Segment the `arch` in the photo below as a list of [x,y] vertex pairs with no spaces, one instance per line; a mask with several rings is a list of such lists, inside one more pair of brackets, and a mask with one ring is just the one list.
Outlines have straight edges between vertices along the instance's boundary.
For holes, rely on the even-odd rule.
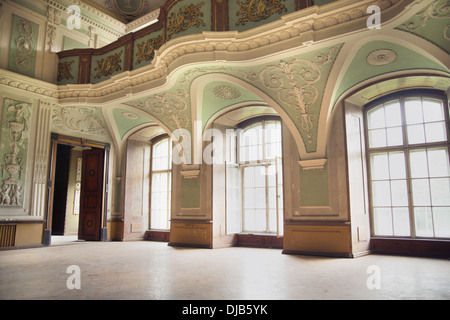
[[[194,149],[194,159],[202,154],[201,146],[203,132],[202,128],[207,126],[220,116],[227,112],[238,108],[251,106],[265,106],[273,108],[286,125],[295,140],[300,158],[307,158],[308,156],[303,140],[295,124],[287,113],[280,105],[264,92],[252,85],[236,77],[230,75],[219,73],[211,73],[197,78],[192,82],[190,92],[191,104],[192,126]],[[203,99],[205,87],[213,81],[220,81],[229,83],[252,93],[262,100],[259,101],[235,103],[215,112],[208,120],[205,126],[200,126],[197,124],[202,123],[203,105]]]
[[[318,142],[318,148],[326,148],[326,143],[330,135],[333,112],[349,98],[370,87],[380,86],[381,82],[385,84],[390,83],[390,87],[385,87],[386,93],[400,89],[404,89],[420,87],[430,87],[430,77],[433,83],[439,82],[438,77],[443,81],[448,81],[449,77],[448,60],[448,54],[438,47],[426,40],[408,33],[394,29],[390,29],[388,34],[382,31],[374,35],[346,43],[342,48],[329,78],[335,80],[328,83],[324,93],[324,101],[322,107],[319,123]],[[390,70],[374,74],[370,77],[354,83],[348,87],[343,89],[342,85],[344,78],[354,70],[359,68],[355,68],[355,61],[361,50],[367,45],[378,42],[387,43],[424,57],[424,60],[408,68],[391,65]],[[414,81],[407,81],[409,77],[414,77]],[[421,82],[418,77],[423,77]],[[394,88],[396,84],[399,88]],[[394,84],[395,80],[399,83]]]

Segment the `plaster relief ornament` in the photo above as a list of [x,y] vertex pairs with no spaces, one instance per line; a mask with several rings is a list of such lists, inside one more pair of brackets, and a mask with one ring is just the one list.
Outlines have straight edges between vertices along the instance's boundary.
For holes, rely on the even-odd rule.
[[390,64],[397,60],[397,55],[395,51],[388,49],[379,49],[381,50],[376,50],[372,52],[368,55],[367,60],[368,64],[372,65],[373,66],[381,66]]
[[106,125],[101,117],[101,111],[95,107],[85,107],[81,108],[71,107],[54,107],[52,114],[52,122],[55,127],[56,128],[63,131],[69,131],[91,135],[104,137],[109,135]]
[[17,26],[19,36],[15,39],[17,51],[15,58],[15,62],[17,67],[21,70],[28,70],[32,63],[32,54],[35,48],[32,40],[33,36],[33,28],[31,24],[24,20],[20,20]]
[[241,16],[236,25],[240,24],[244,25],[248,22],[257,22],[266,19],[270,17],[275,13],[280,13],[288,11],[284,4],[280,2],[286,0],[247,0],[243,1],[237,1],[237,3],[240,7],[239,11],[235,14],[238,16]]
[[213,90],[215,96],[222,99],[227,100],[232,100],[240,97],[241,95],[240,91],[236,88],[231,86],[223,85],[219,85],[221,86],[216,86]]
[[252,81],[258,81],[263,84],[266,89],[275,91],[279,101],[286,105],[297,114],[295,118],[306,136],[306,143],[313,144],[314,140],[313,138],[314,130],[317,126],[317,121],[320,104],[320,94],[317,86],[320,81],[324,81],[322,71],[323,66],[333,63],[335,57],[339,51],[339,47],[333,47],[327,52],[316,54],[313,59],[297,57],[288,61],[280,61],[278,64],[266,66],[260,73],[249,73],[247,77]]
[[[20,205],[20,201],[23,191],[23,186],[21,185],[22,175],[24,168],[23,158],[28,148],[23,144],[28,137],[28,122],[29,112],[28,105],[20,103],[16,104],[11,103],[5,106],[5,117],[2,141],[2,148],[8,151],[3,155],[2,173],[1,178],[4,179],[0,191],[0,205]],[[3,144],[9,144],[9,149]]]
[[192,27],[196,27],[205,26],[205,23],[202,19],[203,14],[200,10],[205,3],[203,1],[196,5],[192,4],[191,5],[180,8],[177,13],[171,13],[167,18],[167,28],[168,38],[170,39],[172,35],[176,34],[180,32],[185,31]]

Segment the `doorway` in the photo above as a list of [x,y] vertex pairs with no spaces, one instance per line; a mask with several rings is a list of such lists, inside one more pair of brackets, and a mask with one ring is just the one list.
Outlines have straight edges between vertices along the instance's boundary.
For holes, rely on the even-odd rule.
[[86,240],[93,241],[103,241],[107,240],[106,227],[106,211],[107,187],[105,174],[108,164],[109,145],[92,142],[82,139],[64,137],[60,135],[52,135],[51,159],[48,189],[48,198],[46,226],[43,241],[44,245],[50,245],[54,239],[56,243],[61,243],[63,237],[72,241]]

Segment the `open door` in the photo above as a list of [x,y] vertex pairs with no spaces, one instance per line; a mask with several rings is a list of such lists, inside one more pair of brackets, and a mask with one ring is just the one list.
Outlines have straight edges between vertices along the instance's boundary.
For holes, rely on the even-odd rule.
[[103,198],[103,182],[104,160],[104,150],[102,149],[93,148],[88,150],[83,150],[82,161],[82,174],[80,196],[80,212],[78,234],[78,238],[82,240],[99,241],[101,237],[102,218]]

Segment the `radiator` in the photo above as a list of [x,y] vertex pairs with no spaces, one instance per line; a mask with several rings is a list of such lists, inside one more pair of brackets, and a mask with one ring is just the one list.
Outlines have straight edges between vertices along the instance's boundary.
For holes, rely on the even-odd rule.
[[12,225],[8,224],[9,225],[0,225],[0,247],[14,247],[15,243],[16,225]]

